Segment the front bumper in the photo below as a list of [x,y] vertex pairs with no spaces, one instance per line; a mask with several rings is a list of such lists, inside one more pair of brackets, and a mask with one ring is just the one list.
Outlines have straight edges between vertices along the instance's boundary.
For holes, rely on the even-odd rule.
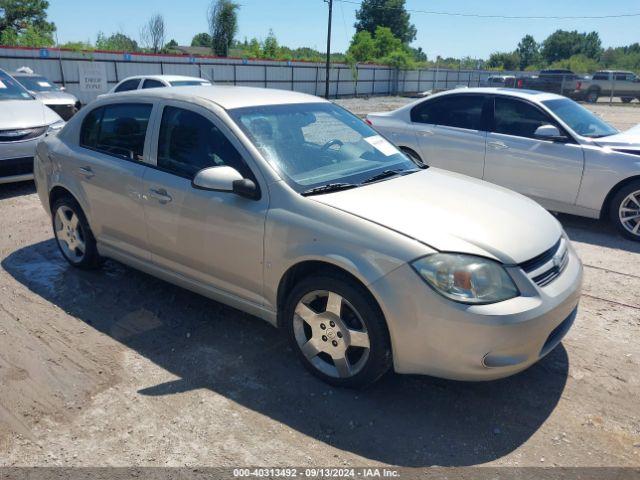
[[0,142],[0,183],[8,183],[28,180],[33,178],[33,160],[37,144],[44,137],[41,136],[36,138],[24,141],[10,142]]
[[392,343],[394,367],[398,373],[423,374],[458,380],[490,380],[505,377],[526,369],[551,351],[562,339],[569,329],[576,315],[582,280],[582,265],[573,248],[569,246],[568,261],[563,271],[554,281],[543,287],[534,285],[517,266],[509,270],[523,294],[519,297],[495,304],[474,306],[452,302],[431,290],[408,264],[375,281],[370,287],[377,298],[386,317]]

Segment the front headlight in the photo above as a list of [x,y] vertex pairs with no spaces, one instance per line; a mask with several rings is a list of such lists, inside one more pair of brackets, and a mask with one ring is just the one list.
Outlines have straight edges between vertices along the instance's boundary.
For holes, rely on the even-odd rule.
[[46,132],[47,135],[56,134],[65,126],[66,122],[63,120],[59,120],[49,125]]
[[418,274],[436,291],[447,298],[454,301],[471,304],[483,304],[494,303],[510,299],[519,295],[519,291],[511,278],[500,263],[484,258],[465,254],[439,253],[418,259],[411,264]]

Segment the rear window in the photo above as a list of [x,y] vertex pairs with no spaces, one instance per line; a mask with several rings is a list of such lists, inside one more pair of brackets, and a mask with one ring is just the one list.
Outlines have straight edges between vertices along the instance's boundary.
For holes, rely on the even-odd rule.
[[132,80],[127,80],[122,83],[116,87],[115,92],[122,92],[127,91],[136,90],[140,82],[140,79],[130,79]]
[[140,104],[128,103],[108,105],[95,109],[86,116],[81,127],[80,142],[81,146],[123,159],[130,160],[142,161],[147,127],[153,106],[149,104]]

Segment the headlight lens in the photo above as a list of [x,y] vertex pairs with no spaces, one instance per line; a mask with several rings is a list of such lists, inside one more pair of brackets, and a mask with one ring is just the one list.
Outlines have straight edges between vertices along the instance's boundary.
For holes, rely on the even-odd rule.
[[501,264],[485,258],[463,254],[438,253],[421,258],[412,263],[413,268],[432,288],[445,297],[454,301],[471,304],[483,304],[500,302],[518,296],[519,292],[513,281]]
[[46,133],[49,134],[54,134],[58,133],[65,125],[67,123],[63,120],[59,120],[49,125]]

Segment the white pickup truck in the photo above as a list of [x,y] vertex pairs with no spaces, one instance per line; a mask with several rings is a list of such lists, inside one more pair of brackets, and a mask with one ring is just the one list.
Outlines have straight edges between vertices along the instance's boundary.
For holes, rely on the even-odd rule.
[[640,99],[640,78],[632,72],[626,71],[603,70],[594,73],[591,79],[586,79],[581,82],[580,88],[585,94],[584,99],[591,103],[595,103],[600,96],[608,97],[612,96],[621,98],[624,103],[629,103],[635,98]]

